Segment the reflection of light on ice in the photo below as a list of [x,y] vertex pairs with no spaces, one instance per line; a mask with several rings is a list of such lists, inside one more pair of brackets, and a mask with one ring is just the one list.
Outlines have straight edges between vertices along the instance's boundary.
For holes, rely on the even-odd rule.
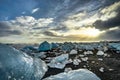
[[[8,79],[13,80],[19,80],[19,79],[23,80],[24,77],[24,80],[34,80],[32,79],[38,80],[42,78],[47,70],[47,66],[46,66],[45,62],[40,59],[38,59],[34,58],[34,59],[30,56],[29,56],[26,54],[13,48],[3,44],[0,44],[0,65],[1,63],[2,67],[0,67],[0,74],[2,74],[2,76],[0,76],[0,80],[4,80]],[[23,79],[22,77],[23,75]]]
[[104,72],[104,68],[102,66],[99,70],[100,72]]
[[103,51],[99,51],[98,50],[97,55],[100,56],[104,55],[104,52]]
[[86,69],[79,69],[77,70],[73,70],[66,72],[60,73],[56,75],[48,77],[49,78],[42,79],[45,80],[100,80],[100,78],[95,75],[95,74],[90,71]]
[[50,63],[47,65],[54,68],[60,68],[61,69],[65,67],[65,66],[68,62],[68,54],[63,54],[61,55],[56,57],[52,59]]
[[27,63],[32,65],[33,63],[33,59],[29,57],[30,58],[22,57],[22,61],[23,60]]

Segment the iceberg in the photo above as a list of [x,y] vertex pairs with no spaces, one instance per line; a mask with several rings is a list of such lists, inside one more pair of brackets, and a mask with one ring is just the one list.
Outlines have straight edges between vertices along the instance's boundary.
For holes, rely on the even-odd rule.
[[74,47],[72,43],[68,43],[66,42],[61,46],[61,50],[68,51],[72,50]]
[[109,47],[113,48],[119,51],[120,51],[120,43],[109,43]]
[[37,48],[35,48],[32,46],[25,46],[24,48],[20,49],[22,51],[26,53],[30,54],[34,52],[37,52]]
[[40,44],[38,50],[42,52],[42,51],[45,52],[43,51],[47,51],[51,50],[51,44],[50,44],[46,41],[44,41],[44,42]]
[[72,70],[68,72],[59,73],[59,74],[48,77],[42,80],[102,80],[98,77],[92,72],[86,69],[79,69],[77,70]]
[[41,61],[43,60],[37,58],[33,58],[27,55],[27,54],[17,50],[16,49],[3,44],[0,44],[0,80],[10,80],[8,79],[13,80],[40,80],[44,75],[47,70],[47,66],[44,61]]
[[63,69],[68,62],[68,58],[69,58],[68,54],[63,54],[61,55],[56,57],[52,59],[50,63],[47,65],[53,68],[56,68]]
[[51,43],[52,50],[53,49],[58,48],[58,45],[55,43]]

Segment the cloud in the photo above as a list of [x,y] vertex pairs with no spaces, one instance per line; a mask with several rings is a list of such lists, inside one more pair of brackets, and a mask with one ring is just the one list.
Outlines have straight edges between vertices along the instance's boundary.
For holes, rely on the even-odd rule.
[[[118,18],[118,19],[114,19],[116,20],[113,22],[112,23],[118,24],[116,23],[119,23],[120,20],[119,19],[119,13],[118,11],[120,11],[119,9],[120,7],[120,2],[113,3],[116,1],[109,1],[109,2],[108,4],[107,0],[105,0],[100,2],[98,1],[91,1],[85,4],[81,7],[79,6],[78,8],[73,6],[71,6],[75,8],[71,10],[75,12],[71,12],[71,14],[67,16],[63,23],[63,25],[69,28],[70,29],[79,29],[81,27],[95,26],[99,26],[97,24],[103,21],[104,23],[104,21],[106,22],[102,25],[100,26],[109,25],[107,26],[111,25],[110,26],[114,25],[114,24],[108,24],[111,23],[112,20],[112,19],[116,17],[117,18]],[[108,19],[110,19],[109,22],[109,23],[106,23]],[[103,29],[107,28],[106,29],[110,27],[106,27]],[[98,6],[94,8],[93,6]],[[100,29],[97,27],[96,27],[96,28]],[[116,26],[118,25],[115,25],[115,27]],[[115,0],[117,1],[119,0]],[[88,6],[85,6],[86,5]]]
[[59,37],[60,35],[60,34],[54,31],[49,31],[51,30],[47,31],[44,31],[43,34],[47,36],[55,37]]
[[[1,30],[0,34],[1,32],[0,36],[4,37],[7,36],[11,38],[11,35],[13,38],[13,35],[18,35],[19,37],[23,36],[25,38],[23,39],[27,39],[25,41],[30,39],[35,40],[36,40],[36,37],[42,37],[44,38],[45,36],[45,35],[43,36],[43,32],[47,29],[49,29],[48,25],[53,22],[53,19],[51,18],[45,18],[35,19],[34,17],[30,16],[19,16],[21,17],[16,17],[16,18],[15,20],[5,21],[4,20],[4,24],[2,23],[0,24],[1,28],[0,29]],[[4,30],[2,29],[5,28]]]
[[17,35],[21,37],[21,36],[25,37],[23,38],[29,40],[27,39],[32,38],[34,40],[36,36],[33,35],[39,35],[39,37],[42,36],[42,37],[44,36],[39,34],[44,34],[41,32],[46,31],[43,29],[49,29],[48,25],[53,22],[53,19],[51,18],[45,18],[35,19],[34,17],[30,16],[19,16],[21,17],[17,17],[15,18],[17,19],[8,21],[0,22],[0,36],[3,37],[7,36],[9,39],[12,35],[13,38],[13,35]]
[[6,22],[0,22],[0,35],[1,37],[6,36],[17,35],[21,35],[22,33],[22,32],[18,30],[12,29],[12,26],[8,25],[10,24]]
[[[100,36],[105,39],[104,34],[105,34],[109,36],[107,33],[113,32],[110,30],[115,30],[114,26],[115,27],[119,27],[120,23],[119,21],[120,21],[119,17],[120,12],[119,7],[120,9],[120,1],[118,0],[75,0],[76,1],[68,0],[51,0],[53,1],[47,0],[37,0],[33,1],[34,3],[34,5],[30,6],[32,4],[32,0],[30,0],[31,2],[26,3],[26,0],[25,3],[26,5],[22,6],[22,8],[26,7],[24,8],[26,9],[22,9],[16,6],[17,10],[15,9],[14,9],[11,11],[16,10],[16,11],[17,14],[14,13],[15,17],[12,14],[13,12],[8,17],[7,21],[5,22],[9,23],[10,28],[9,30],[14,31],[10,34],[15,34],[13,33],[19,34],[19,32],[21,32],[20,36],[22,36],[26,39],[29,39],[37,41],[38,39],[38,41],[47,39],[48,40],[58,40],[65,41],[70,40],[70,41],[93,40],[98,40],[96,39]],[[88,27],[92,28],[97,29],[100,35],[91,38],[87,32],[89,32],[90,31],[86,31]],[[6,32],[10,33],[8,30],[8,26],[3,28],[7,28]],[[12,20],[9,20],[9,17],[14,17]],[[21,15],[18,15],[19,12]],[[84,31],[83,29],[84,27],[85,29]],[[19,9],[21,10],[19,11],[18,8]],[[19,4],[22,5],[24,4]]]
[[16,20],[13,20],[9,21],[12,25],[21,27],[22,28],[30,30],[36,29],[48,26],[49,24],[53,22],[53,18],[43,18],[35,19],[34,17],[30,16],[19,16],[21,17],[16,17]]
[[104,8],[100,11],[101,16],[100,19],[104,21],[114,17],[116,17],[116,16],[118,13],[120,9],[119,10],[120,6],[120,1],[118,2],[116,2],[113,4]]
[[31,13],[33,14],[34,13],[38,11],[39,9],[40,8],[37,8],[33,9]]
[[120,36],[119,38],[120,34],[120,28],[116,28],[118,29],[108,30],[102,34],[100,35],[99,39],[102,40],[120,40]]
[[112,27],[120,26],[120,12],[118,12],[118,14],[116,16],[105,21],[99,20],[97,20],[94,24],[95,27],[102,30],[111,28]]
[[120,25],[120,2],[116,2],[118,3],[114,3],[114,4],[103,9],[101,11],[102,16],[98,19],[100,20],[96,20],[93,25],[97,28],[102,30],[112,28],[110,27],[115,27]]

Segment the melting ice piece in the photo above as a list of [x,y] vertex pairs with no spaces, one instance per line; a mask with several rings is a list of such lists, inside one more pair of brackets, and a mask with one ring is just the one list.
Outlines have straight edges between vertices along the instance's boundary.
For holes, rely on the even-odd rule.
[[103,51],[99,51],[98,50],[97,55],[101,56],[105,54],[104,53]]
[[63,69],[68,62],[68,56],[69,58],[68,54],[61,54],[63,55],[58,56],[53,59],[52,60],[48,65],[49,66],[53,68],[56,68]]
[[91,51],[85,51],[84,54],[85,55],[93,54],[93,52]]
[[46,57],[45,53],[46,55],[46,52],[41,52],[39,53],[35,53],[34,56],[38,58],[45,58]]
[[80,59],[83,61],[87,61],[88,59],[88,57],[85,57]]
[[9,80],[7,79],[14,80],[20,80],[18,79],[25,80],[40,80],[44,75],[47,70],[47,66],[46,65],[41,59],[33,58],[27,55],[26,54],[15,49],[6,45],[0,44],[0,80]]
[[49,77],[42,80],[102,80],[98,77],[92,72],[86,69],[79,69],[77,70],[73,70],[66,73],[67,72],[65,72],[52,76]]
[[64,72],[68,72],[72,70],[72,68],[65,68]]
[[99,70],[100,72],[104,72],[104,68],[102,66]]
[[82,61],[78,59],[74,59],[73,62],[74,65],[80,65],[78,64]]
[[70,51],[70,54],[77,54],[78,53],[76,49],[75,51],[74,49]]

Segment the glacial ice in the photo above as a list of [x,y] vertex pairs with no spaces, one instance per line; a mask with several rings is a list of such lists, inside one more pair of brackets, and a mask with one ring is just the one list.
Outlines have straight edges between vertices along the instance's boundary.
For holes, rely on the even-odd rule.
[[120,51],[120,43],[109,43],[109,46],[113,48],[115,48],[115,49]]
[[51,76],[47,78],[43,79],[44,80],[102,80],[98,77],[92,72],[86,69],[79,69],[77,70],[72,70],[68,72],[59,73],[59,74]]
[[42,52],[43,51],[47,51],[51,50],[51,44],[46,41],[44,41],[44,42],[40,44],[38,50]]
[[68,62],[68,58],[69,58],[68,54],[63,54],[61,55],[56,57],[52,59],[50,63],[47,65],[53,68],[56,68],[63,69]]
[[98,50],[97,55],[100,56],[104,55],[104,52],[103,51],[99,51]]
[[77,54],[78,53],[76,49],[75,51],[74,49],[70,51],[70,54]]
[[55,43],[51,43],[51,48],[53,49],[58,48],[58,45]]
[[19,79],[24,80],[40,80],[44,75],[47,70],[47,65],[42,60],[37,58],[33,58],[29,56],[25,53],[19,51],[13,48],[3,44],[0,44],[0,80],[21,80]]

